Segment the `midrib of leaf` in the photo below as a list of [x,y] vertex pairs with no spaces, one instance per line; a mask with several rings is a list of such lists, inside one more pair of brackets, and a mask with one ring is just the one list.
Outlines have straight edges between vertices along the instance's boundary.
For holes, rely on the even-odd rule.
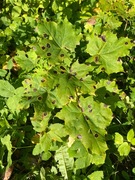
[[58,43],[57,39],[54,37],[58,37],[54,35],[58,32],[55,31],[57,31],[56,28],[57,25],[56,24],[52,24],[54,25],[55,33],[55,34],[53,34],[53,30],[51,34],[51,30],[50,32],[47,28],[48,34],[49,35],[51,36],[53,40],[60,49],[61,49],[61,47]]

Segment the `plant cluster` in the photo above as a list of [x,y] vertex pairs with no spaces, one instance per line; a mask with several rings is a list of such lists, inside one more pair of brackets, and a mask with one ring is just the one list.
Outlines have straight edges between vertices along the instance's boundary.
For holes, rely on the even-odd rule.
[[134,41],[135,29],[135,4],[134,0],[58,0],[4,0],[0,2],[0,150],[0,173],[3,178],[15,180],[20,178],[24,180],[36,179],[47,180],[59,179],[88,180],[103,180],[135,179],[135,160],[134,156],[135,148],[135,122],[134,118],[135,112],[135,56]]

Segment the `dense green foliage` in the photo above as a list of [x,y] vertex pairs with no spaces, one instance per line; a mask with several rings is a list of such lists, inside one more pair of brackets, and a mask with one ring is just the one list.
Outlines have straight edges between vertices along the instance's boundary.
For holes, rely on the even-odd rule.
[[34,179],[39,180],[69,179],[78,180],[103,180],[135,179],[135,122],[134,118],[135,112],[135,51],[134,46],[135,42],[134,38],[135,34],[135,4],[134,0],[54,0],[4,0],[0,2],[0,175],[7,178],[11,176],[11,180],[16,180],[20,178],[24,180]]

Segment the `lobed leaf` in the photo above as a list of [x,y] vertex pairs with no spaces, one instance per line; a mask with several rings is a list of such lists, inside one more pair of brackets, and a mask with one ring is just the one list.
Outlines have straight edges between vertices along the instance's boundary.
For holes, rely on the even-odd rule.
[[124,56],[129,55],[129,48],[130,50],[133,46],[133,45],[130,41],[130,39],[122,37],[118,39],[116,35],[110,32],[106,32],[101,35],[102,36],[93,35],[93,34],[87,38],[89,42],[87,46],[86,52],[88,52],[91,56],[95,57],[95,61],[96,60],[98,65],[100,68],[100,69],[104,68],[105,72],[108,74],[115,73],[123,71],[122,63],[119,59],[119,58]]

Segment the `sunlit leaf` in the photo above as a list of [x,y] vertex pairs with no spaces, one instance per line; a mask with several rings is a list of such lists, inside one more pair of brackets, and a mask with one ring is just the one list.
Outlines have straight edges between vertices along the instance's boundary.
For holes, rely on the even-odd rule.
[[130,143],[134,137],[134,130],[132,128],[127,134],[127,139]]
[[9,134],[7,135],[2,138],[1,139],[1,143],[6,146],[6,147],[8,151],[7,160],[7,164],[6,168],[8,169],[12,164],[12,157],[11,159],[12,153],[12,146],[11,141],[11,137]]
[[68,179],[69,177],[67,176],[69,176],[68,172],[69,174],[69,171],[73,169],[74,161],[74,159],[70,157],[69,156],[68,151],[67,153],[68,149],[66,146],[62,146],[64,147],[61,147],[57,150],[55,155],[55,159],[58,164],[57,165],[59,169],[59,170],[64,178],[64,179]]
[[114,140],[116,145],[119,145],[123,143],[123,136],[120,134],[116,132],[115,135],[115,140]]
[[75,139],[79,138],[86,149],[89,149],[92,154],[96,154],[103,159],[105,158],[105,153],[103,153],[107,150],[107,146],[105,141],[104,136],[106,133],[105,129],[109,124],[110,123],[112,118],[112,114],[109,108],[104,106],[104,105],[94,102],[92,98],[88,97],[89,98],[81,98],[79,104],[74,103],[70,103],[69,105],[64,106],[62,110],[58,112],[56,116],[61,119],[64,120],[66,128],[70,135]]
[[122,143],[118,148],[118,152],[120,153],[120,156],[128,156],[130,151],[130,145],[126,142]]
[[115,73],[123,71],[122,63],[119,58],[123,56],[125,56],[129,54],[129,49],[133,48],[132,47],[132,44],[128,38],[122,38],[118,39],[116,35],[117,34],[109,33],[111,32],[106,32],[100,36],[96,35],[93,35],[93,34],[87,38],[89,42],[86,50],[89,54],[97,59],[97,63],[101,69],[105,68],[104,69],[108,74]]
[[94,179],[99,180],[103,180],[104,177],[103,172],[104,171],[95,171],[87,177],[89,178],[87,179],[92,180],[96,180]]
[[14,95],[15,89],[9,82],[4,80],[0,80],[0,96],[6,97],[10,97]]

